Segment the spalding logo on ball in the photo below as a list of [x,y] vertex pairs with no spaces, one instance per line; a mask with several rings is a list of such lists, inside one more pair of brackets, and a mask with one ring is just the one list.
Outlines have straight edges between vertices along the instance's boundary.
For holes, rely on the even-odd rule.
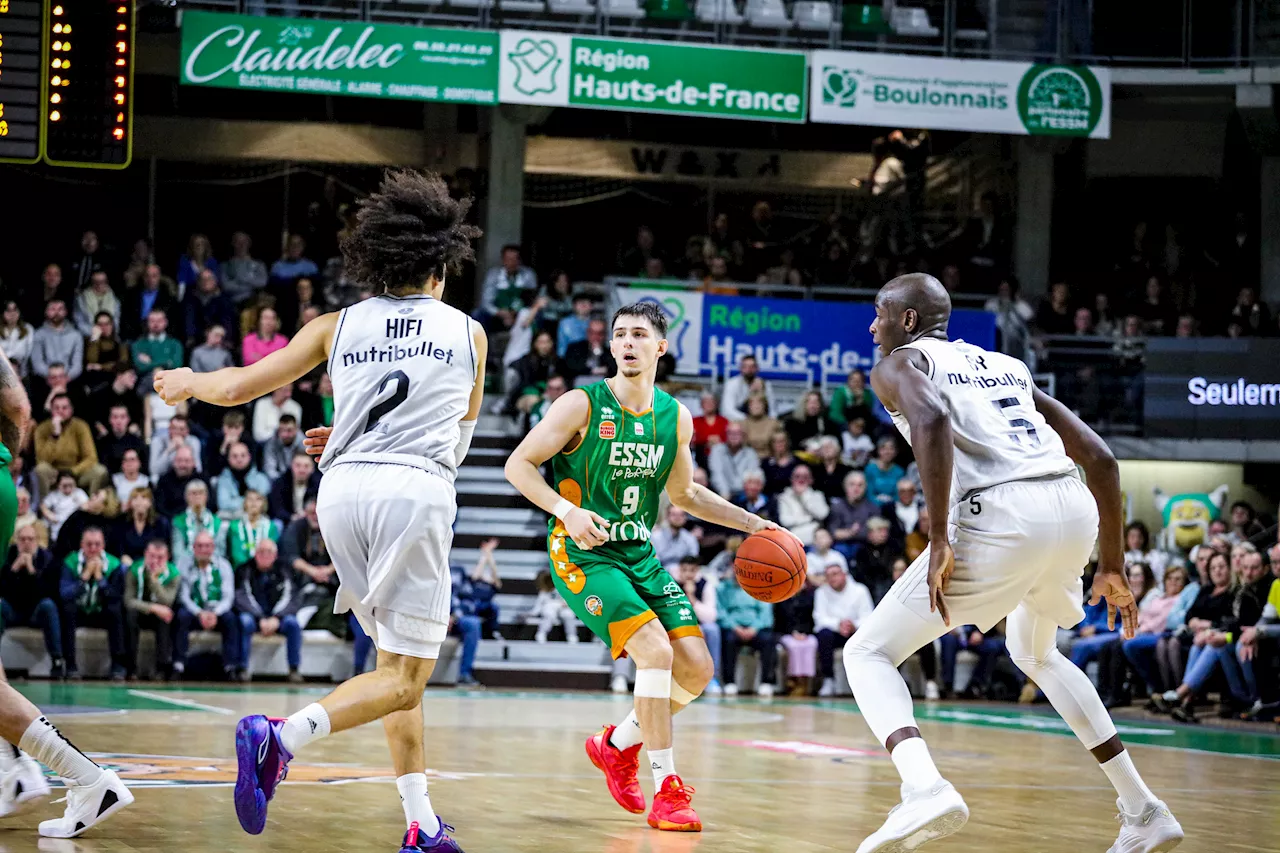
[[778,529],[766,529],[748,537],[738,549],[734,562],[735,571],[739,584],[748,595],[762,602],[777,603],[791,598],[801,590],[805,582],[807,562],[807,556],[800,541],[788,532]]

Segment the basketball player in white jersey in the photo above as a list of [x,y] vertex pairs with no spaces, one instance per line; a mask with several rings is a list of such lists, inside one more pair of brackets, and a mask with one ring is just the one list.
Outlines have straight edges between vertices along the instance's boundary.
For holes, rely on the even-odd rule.
[[[879,291],[871,332],[883,356],[872,372],[873,389],[916,454],[931,522],[930,545],[897,582],[844,648],[844,660],[860,711],[901,774],[903,801],[880,828],[860,845],[857,853],[902,853],[961,829],[969,811],[958,791],[941,777],[916,726],[908,690],[895,667],[955,625],[974,624],[984,632],[1007,615],[1007,648],[1015,664],[1036,683],[1099,763],[1118,793],[1122,827],[1109,853],[1152,853],[1174,849],[1184,836],[1179,824],[1143,782],[1089,678],[1055,648],[1056,629],[1074,626],[1083,618],[1082,571],[1097,541],[1099,557],[1091,601],[1106,599],[1111,627],[1119,610],[1126,638],[1134,634],[1137,609],[1123,572],[1122,512],[1117,463],[1105,443],[1069,410],[1037,389],[1024,363],[947,337],[951,305],[946,289],[930,275],[912,274],[893,279]],[[1087,486],[1077,476],[1077,463],[1084,469]]]
[[319,738],[382,718],[409,829],[401,853],[460,853],[432,809],[426,787],[421,698],[447,632],[452,592],[448,560],[456,511],[454,477],[468,450],[482,398],[487,340],[479,324],[440,300],[448,267],[473,256],[470,241],[480,233],[464,222],[470,200],[454,201],[438,176],[389,172],[379,191],[361,202],[356,227],[342,246],[349,274],[382,290],[380,295],[308,323],[285,348],[250,366],[194,375],[189,369],[156,372],[155,388],[170,405],[191,397],[222,406],[242,405],[296,379],[327,360],[335,398],[334,423],[319,467],[324,471],[317,506],[321,528],[340,581],[335,612],[352,611],[378,648],[376,669],[345,682],[323,699],[282,721],[254,715],[241,720],[236,733],[239,774],[235,792],[236,811],[244,830],[257,835],[265,827],[267,806],[296,751]]

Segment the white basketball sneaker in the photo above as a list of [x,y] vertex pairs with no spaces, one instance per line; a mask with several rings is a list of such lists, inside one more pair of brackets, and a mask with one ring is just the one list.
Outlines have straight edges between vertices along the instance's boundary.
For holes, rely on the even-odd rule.
[[910,853],[927,842],[948,836],[960,830],[967,822],[969,811],[963,799],[947,780],[940,780],[929,789],[911,789],[904,783],[901,790],[903,801],[891,810],[887,819],[880,829],[865,839],[857,849],[857,853]]
[[1118,800],[1117,805],[1120,813],[1116,817],[1123,823],[1117,840],[1109,849],[1107,853],[1166,853],[1177,847],[1184,838],[1184,831],[1165,803],[1157,800],[1147,805],[1141,813],[1136,815],[1127,813]]
[[39,764],[23,752],[14,762],[13,768],[0,781],[0,818],[14,815],[24,810],[31,804],[47,797],[50,792],[49,784]]
[[124,785],[114,771],[104,769],[101,777],[95,784],[82,786],[68,785],[66,799],[66,812],[62,817],[41,822],[38,831],[41,836],[52,838],[74,838],[98,823],[105,820],[121,809],[133,803],[135,797]]

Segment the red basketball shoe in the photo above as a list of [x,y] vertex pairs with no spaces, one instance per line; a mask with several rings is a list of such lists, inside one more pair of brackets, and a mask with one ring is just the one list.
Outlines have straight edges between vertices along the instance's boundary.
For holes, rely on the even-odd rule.
[[636,814],[644,813],[646,806],[645,798],[637,780],[638,756],[642,743],[623,751],[612,745],[609,740],[616,727],[611,724],[586,740],[585,749],[592,763],[605,774],[609,792],[620,806],[629,812]]
[[661,830],[683,832],[701,832],[702,823],[691,805],[691,796],[695,790],[684,785],[680,777],[674,775],[666,778],[655,797],[652,809],[648,817],[648,822],[651,827]]

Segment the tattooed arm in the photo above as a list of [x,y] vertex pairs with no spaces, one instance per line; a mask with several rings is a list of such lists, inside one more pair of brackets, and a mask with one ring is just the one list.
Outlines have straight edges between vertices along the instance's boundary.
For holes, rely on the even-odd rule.
[[7,358],[0,356],[0,439],[14,456],[21,452],[23,432],[31,416],[30,404],[25,390]]

